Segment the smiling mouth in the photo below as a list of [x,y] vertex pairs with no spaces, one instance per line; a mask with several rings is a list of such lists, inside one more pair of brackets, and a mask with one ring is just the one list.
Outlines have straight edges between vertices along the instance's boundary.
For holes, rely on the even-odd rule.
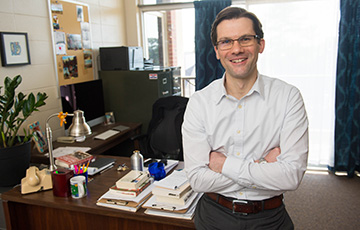
[[246,60],[246,57],[245,59],[241,59],[231,60],[232,63],[240,63]]

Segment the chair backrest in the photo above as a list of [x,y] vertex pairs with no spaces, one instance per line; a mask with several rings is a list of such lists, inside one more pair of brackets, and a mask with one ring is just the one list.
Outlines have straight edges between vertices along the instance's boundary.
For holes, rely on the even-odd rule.
[[164,159],[165,158],[170,159],[183,160],[182,136],[181,131],[181,127],[183,122],[183,118],[186,107],[188,100],[188,98],[177,96],[171,96],[158,99],[153,105],[152,118],[149,124],[148,133],[148,148],[156,158]]

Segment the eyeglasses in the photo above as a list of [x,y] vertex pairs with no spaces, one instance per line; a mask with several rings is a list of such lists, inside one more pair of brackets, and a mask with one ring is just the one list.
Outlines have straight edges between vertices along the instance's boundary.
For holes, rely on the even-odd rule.
[[235,40],[236,41],[241,45],[239,46],[243,47],[252,46],[254,44],[254,40],[256,39],[260,39],[261,38],[257,35],[245,35],[235,39],[227,39],[219,40],[216,44],[218,49],[221,50],[227,50],[232,48]]

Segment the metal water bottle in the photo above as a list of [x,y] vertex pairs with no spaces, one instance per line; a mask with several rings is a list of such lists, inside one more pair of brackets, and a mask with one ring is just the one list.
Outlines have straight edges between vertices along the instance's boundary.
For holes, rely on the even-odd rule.
[[135,150],[133,153],[133,155],[131,157],[131,162],[132,170],[144,171],[143,170],[144,165],[143,161],[143,157],[139,150]]

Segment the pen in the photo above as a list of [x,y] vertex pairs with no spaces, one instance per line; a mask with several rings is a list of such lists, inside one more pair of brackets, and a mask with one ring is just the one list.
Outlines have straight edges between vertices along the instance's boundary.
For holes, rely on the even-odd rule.
[[144,174],[140,172],[140,173],[136,178],[131,181],[133,184],[133,182],[137,182],[137,180]]
[[88,168],[90,162],[89,160],[87,164],[84,172],[86,172]]

